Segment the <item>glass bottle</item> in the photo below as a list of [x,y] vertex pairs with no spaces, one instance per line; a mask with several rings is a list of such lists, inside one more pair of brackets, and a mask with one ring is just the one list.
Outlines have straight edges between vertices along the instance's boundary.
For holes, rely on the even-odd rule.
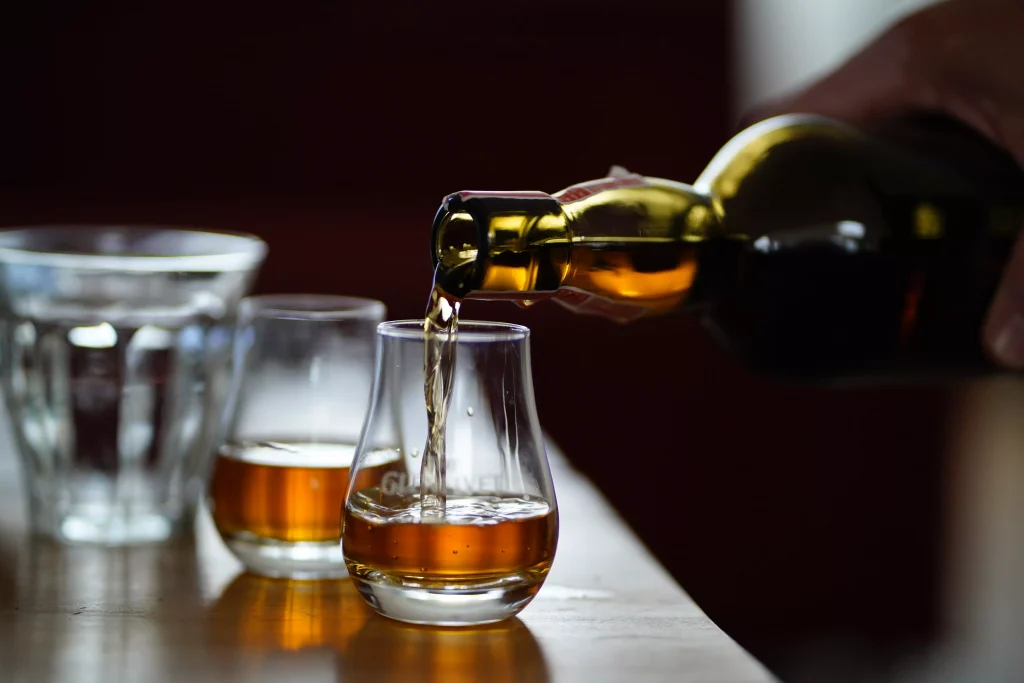
[[962,125],[934,116],[897,121],[868,135],[831,119],[795,114],[764,121],[740,133],[719,152],[693,185],[613,170],[607,178],[575,185],[552,195],[541,192],[459,192],[446,197],[434,220],[431,244],[439,284],[452,296],[526,301],[554,298],[579,311],[625,321],[677,309],[698,313],[715,336],[760,372],[807,379],[975,372],[993,369],[980,344],[980,326],[1024,216],[1024,173],[1012,158]]

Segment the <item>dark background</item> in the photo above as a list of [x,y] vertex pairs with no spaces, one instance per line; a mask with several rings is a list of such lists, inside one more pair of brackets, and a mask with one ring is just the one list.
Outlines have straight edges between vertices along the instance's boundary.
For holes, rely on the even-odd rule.
[[[352,3],[281,2],[105,4],[74,8],[47,2],[0,11],[0,215],[3,225],[57,221],[130,221],[190,224],[258,233],[272,245],[257,290],[331,292],[373,296],[387,302],[391,318],[422,316],[430,281],[427,231],[441,196],[460,189],[557,189],[603,175],[612,162],[649,175],[691,180],[733,131],[729,94],[731,41],[728,2],[549,0]],[[692,321],[673,316],[622,327],[543,305],[525,312],[509,305],[469,302],[465,316],[520,321],[533,327],[537,400],[542,422],[578,468],[594,480],[676,578],[720,626],[783,676],[801,658],[826,646],[865,657],[928,636],[937,628],[943,431],[946,396],[928,389],[827,392],[774,385],[749,376],[711,345]]]

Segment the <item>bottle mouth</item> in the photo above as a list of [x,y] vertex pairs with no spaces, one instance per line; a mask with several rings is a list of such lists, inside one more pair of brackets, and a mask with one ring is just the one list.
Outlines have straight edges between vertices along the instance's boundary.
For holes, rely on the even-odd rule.
[[442,206],[434,223],[433,258],[435,268],[439,263],[448,271],[467,263],[476,261],[479,255],[479,245],[480,239],[477,221],[466,211],[453,211]]
[[[521,262],[536,257],[536,250],[567,238],[568,232],[560,203],[547,193],[518,191],[498,192],[464,191],[447,196],[436,214],[433,226],[431,244],[436,283],[448,293],[460,298],[476,291],[528,291],[532,284],[525,281],[529,270]],[[496,280],[489,276],[511,272],[513,277]]]
[[[500,234],[499,220],[507,217],[518,226],[522,221],[521,216],[560,215],[562,210],[559,202],[547,193],[536,191],[464,191],[449,195],[445,198],[434,219],[432,245],[434,266],[441,262],[448,269],[476,260],[491,247],[490,240],[496,238],[489,235],[487,230],[494,229]],[[518,228],[513,232],[517,238],[522,238],[522,230]]]
[[480,246],[487,236],[481,234],[480,226],[463,201],[460,192],[445,198],[434,219],[432,231],[432,264],[436,269],[439,264],[443,270],[449,271],[476,261],[480,255]]

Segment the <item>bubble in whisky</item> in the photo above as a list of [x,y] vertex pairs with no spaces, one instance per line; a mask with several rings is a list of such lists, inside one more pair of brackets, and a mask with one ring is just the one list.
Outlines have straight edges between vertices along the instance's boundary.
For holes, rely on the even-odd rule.
[[[341,509],[349,482],[350,467],[356,448],[351,444],[285,444],[269,442],[260,444],[226,445],[217,455],[210,486],[209,501],[214,523],[220,533],[226,537],[252,536],[289,542],[320,542],[335,541],[339,538]],[[380,451],[368,455],[367,465],[360,469],[356,483],[358,487],[380,486],[388,473],[404,471],[396,451]]]
[[417,494],[389,496],[378,489],[373,488],[354,492],[345,508],[345,557],[353,576],[385,575],[397,579],[439,580],[450,586],[460,581],[473,582],[516,574],[537,578],[538,585],[550,567],[557,539],[557,514],[547,502],[530,497],[507,495],[461,495],[447,497],[444,522],[435,521],[424,513]]

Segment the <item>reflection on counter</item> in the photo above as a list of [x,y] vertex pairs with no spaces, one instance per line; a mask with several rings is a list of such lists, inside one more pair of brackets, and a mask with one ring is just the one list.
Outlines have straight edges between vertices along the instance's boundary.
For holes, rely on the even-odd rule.
[[542,649],[528,628],[518,619],[472,628],[440,628],[408,625],[372,614],[339,657],[337,678],[341,681],[399,681],[414,683],[459,683],[485,680],[491,683],[511,683],[515,681],[549,682],[549,674]]
[[244,573],[237,575],[209,610],[207,648],[222,655],[240,650],[247,662],[262,661],[259,671],[275,666],[294,672],[318,670],[319,658],[313,650],[332,651],[337,663],[337,679],[343,681],[411,681],[456,683],[484,680],[494,683],[521,681],[545,683],[550,679],[542,650],[527,627],[519,619],[475,628],[447,629],[407,625],[377,616],[361,599],[350,580],[302,581],[266,578]]
[[[12,595],[0,600],[0,613],[9,608],[8,618],[0,621],[0,680],[83,680],[83,662],[89,662],[97,676],[115,678],[121,673],[133,680],[135,673],[165,671],[175,666],[171,652],[175,646],[194,647],[193,633],[180,628],[180,624],[200,618],[202,612],[195,546],[191,538],[182,538],[171,543],[137,547],[65,546],[44,538],[23,536]],[[4,647],[10,647],[9,657],[3,654]]]
[[17,604],[17,577],[18,559],[22,543],[20,539],[4,533],[0,527],[0,610],[12,608]]
[[362,627],[371,613],[348,579],[305,581],[266,578],[243,572],[231,582],[211,609],[210,618],[211,625],[210,644],[215,647],[238,646],[245,651],[265,651],[276,650],[295,651],[325,647],[345,652],[350,640]]

